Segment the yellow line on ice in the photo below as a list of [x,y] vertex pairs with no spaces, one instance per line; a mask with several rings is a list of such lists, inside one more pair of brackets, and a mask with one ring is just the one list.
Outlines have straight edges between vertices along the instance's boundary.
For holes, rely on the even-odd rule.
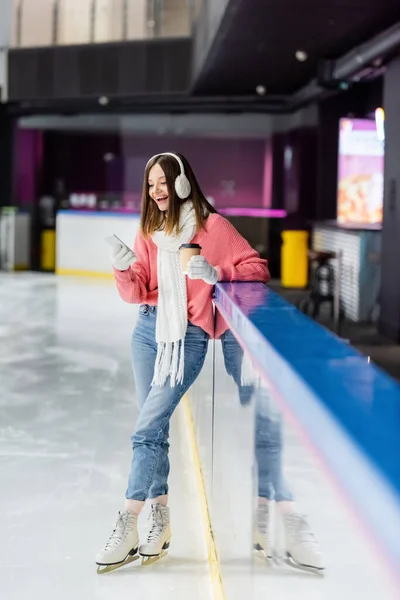
[[203,524],[206,540],[211,580],[215,600],[226,600],[225,592],[223,582],[221,569],[213,533],[206,491],[201,463],[196,436],[194,421],[189,399],[187,395],[182,400],[190,443],[195,472],[197,487],[203,520]]
[[90,271],[70,269],[59,268],[55,271],[57,275],[68,276],[83,277],[90,278],[113,279],[113,273],[102,272]]

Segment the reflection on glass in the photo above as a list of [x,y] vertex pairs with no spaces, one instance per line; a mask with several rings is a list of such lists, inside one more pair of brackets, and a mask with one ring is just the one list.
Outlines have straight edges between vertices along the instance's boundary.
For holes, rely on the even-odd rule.
[[[285,480],[282,464],[283,441],[282,430],[282,416],[273,401],[266,387],[259,381],[255,391],[256,409],[256,456],[258,468],[258,497],[255,520],[255,549],[263,553],[268,560],[284,558],[290,565],[319,573],[323,571],[324,566],[321,550],[306,517],[298,511],[292,492]],[[283,548],[280,550],[279,541],[274,539],[273,532],[277,529],[274,525],[274,519],[279,520],[283,528]]]
[[[269,597],[291,600],[322,598],[332,600],[338,597],[373,600],[383,595],[386,600],[398,599],[398,590],[394,589],[384,562],[355,518],[355,512],[349,509],[344,496],[337,493],[337,489],[309,445],[305,443],[308,431],[302,427],[305,437],[299,435],[295,421],[286,419],[286,398],[278,396],[272,384],[275,375],[266,381],[258,376],[247,353],[242,349],[229,329],[219,341],[213,341],[202,373],[189,395],[193,410],[202,466],[204,472],[213,533],[227,600],[255,599]],[[250,284],[245,284],[249,291],[248,303],[241,291],[242,315],[251,314],[250,301],[256,306],[262,302]],[[237,325],[241,332],[247,325],[241,320]]]
[[212,344],[209,345],[205,363],[196,381],[196,385],[191,390],[189,396],[196,434],[197,444],[202,471],[203,480],[207,497],[211,499],[212,493],[213,453],[213,441],[212,437],[213,427],[213,355],[214,349]]
[[[282,463],[283,444],[282,427],[282,416],[267,388],[255,371],[249,358],[245,354],[229,329],[222,337],[222,347],[226,371],[235,381],[238,391],[240,403],[246,406],[252,399],[255,403],[255,453],[257,469],[258,491],[254,522],[254,548],[270,561],[286,559],[288,563],[296,567],[321,573],[323,569],[322,554],[318,543],[304,515],[298,512],[291,490],[285,480]],[[283,549],[280,549],[278,540],[274,539],[274,533],[277,528],[274,524],[274,520],[279,520],[284,530],[284,538]]]

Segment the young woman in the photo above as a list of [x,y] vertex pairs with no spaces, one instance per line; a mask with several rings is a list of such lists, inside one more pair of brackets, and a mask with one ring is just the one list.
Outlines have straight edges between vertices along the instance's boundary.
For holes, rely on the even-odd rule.
[[[124,510],[119,513],[115,529],[96,560],[100,572],[112,570],[136,559],[139,553],[148,562],[160,557],[169,546],[171,535],[168,504],[169,446],[169,421],[180,400],[196,379],[202,369],[210,336],[220,337],[228,327],[221,321],[214,332],[212,300],[213,285],[220,281],[268,281],[270,277],[267,265],[228,221],[216,213],[203,194],[188,161],[182,156],[166,152],[151,158],[145,169],[142,203],[141,226],[133,251],[124,248],[111,252],[117,288],[122,299],[130,303],[140,304],[139,317],[132,339],[132,360],[139,413],[135,431],[132,437],[133,457]],[[151,524],[146,539],[139,545],[137,520],[146,500],[151,502]],[[192,257],[187,266],[187,277],[182,272],[179,249],[182,245],[191,243],[201,245],[201,255]]]

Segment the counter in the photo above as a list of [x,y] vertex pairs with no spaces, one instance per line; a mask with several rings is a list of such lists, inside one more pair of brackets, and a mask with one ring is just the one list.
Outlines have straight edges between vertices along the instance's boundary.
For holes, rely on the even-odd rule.
[[[57,213],[56,226],[57,235],[56,266],[57,274],[111,277],[109,254],[109,248],[104,242],[105,237],[114,233],[128,245],[133,245],[139,227],[140,215],[119,211],[62,210]],[[285,211],[271,209],[251,208],[227,208],[219,210],[220,214],[226,217],[261,255],[268,258],[271,270],[275,277],[279,277],[280,265],[280,239],[281,221],[286,215]]]
[[381,225],[342,225],[335,222],[324,222],[315,224],[313,230],[312,245],[314,249],[320,251],[327,250],[337,252],[342,250],[342,271],[340,275],[341,301],[346,317],[356,322],[375,320],[379,303],[380,277],[381,271],[380,266],[381,244]]
[[140,215],[117,212],[103,212],[63,210],[58,212],[56,220],[57,241],[56,246],[56,273],[60,275],[95,276],[99,277],[112,278],[112,271],[109,256],[110,247],[105,243],[104,238],[114,233],[129,246],[133,246],[136,235],[139,229]]

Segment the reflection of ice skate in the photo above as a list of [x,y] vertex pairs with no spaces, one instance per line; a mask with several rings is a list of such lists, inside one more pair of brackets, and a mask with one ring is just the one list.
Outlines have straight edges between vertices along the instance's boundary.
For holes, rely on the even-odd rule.
[[324,570],[323,559],[319,544],[311,530],[306,518],[302,515],[297,513],[288,513],[283,516],[283,520],[285,533],[286,553],[286,560],[289,565],[306,571],[322,574]]
[[96,564],[98,565],[97,574],[103,574],[115,570],[138,559],[139,559],[138,550],[139,541],[137,527],[137,516],[127,510],[118,513],[118,517],[116,525],[109,539],[100,553],[96,556]]
[[270,563],[273,559],[273,552],[272,519],[270,503],[258,505],[256,512],[255,520],[254,543],[254,548],[260,557],[265,558]]
[[150,518],[151,523],[147,537],[146,542],[139,547],[139,552],[142,557],[142,564],[147,565],[151,564],[166,556],[170,543],[171,536],[169,508],[160,504],[152,504]]

